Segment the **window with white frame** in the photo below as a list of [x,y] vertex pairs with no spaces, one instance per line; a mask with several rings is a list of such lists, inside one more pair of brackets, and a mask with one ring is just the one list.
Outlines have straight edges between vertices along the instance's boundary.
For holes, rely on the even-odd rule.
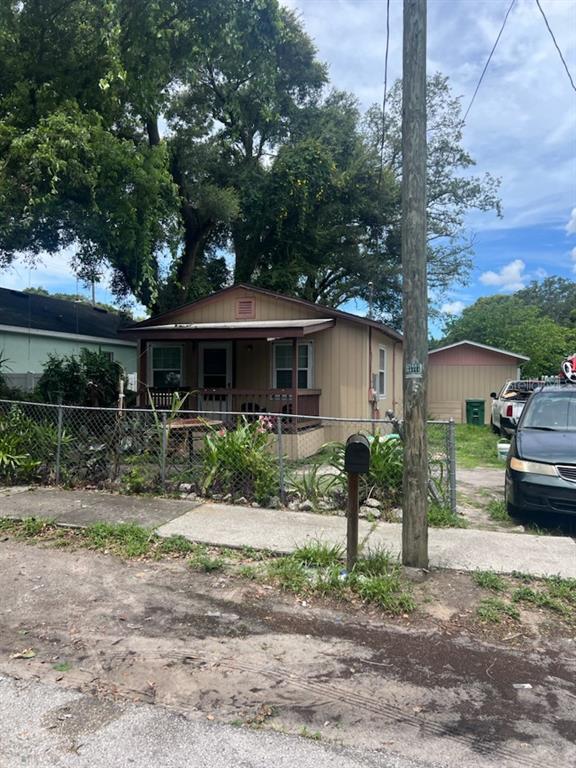
[[378,364],[377,387],[379,398],[386,398],[386,374],[387,352],[386,348],[384,346],[380,346],[378,352]]
[[[292,388],[293,352],[292,343],[279,342],[274,345],[273,387],[281,389],[288,388]],[[312,387],[313,360],[313,345],[310,343],[302,343],[298,345],[298,360],[297,385],[299,389],[306,389]]]
[[169,387],[178,387],[182,385],[182,347],[177,345],[153,345],[151,348],[151,376],[152,386],[156,388]]

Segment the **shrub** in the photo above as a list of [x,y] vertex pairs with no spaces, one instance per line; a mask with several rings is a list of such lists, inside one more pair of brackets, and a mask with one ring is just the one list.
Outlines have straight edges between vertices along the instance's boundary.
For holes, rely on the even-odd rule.
[[120,378],[123,374],[122,367],[117,363],[109,359],[105,353],[82,349],[79,356],[71,355],[49,355],[41,377],[36,388],[45,402],[55,402],[62,398],[62,402],[66,404],[100,407],[109,407],[117,404]]
[[[25,415],[19,407],[13,406],[7,412],[0,414],[0,479],[4,482],[26,482],[47,475],[50,467],[54,460],[57,442],[57,430],[55,426],[46,421],[38,422]],[[62,442],[66,444],[69,440],[67,435],[63,434]]]
[[[403,448],[401,442],[396,438],[383,435],[378,433],[370,437],[370,470],[366,476],[361,476],[361,498],[365,499],[371,496],[378,498],[389,507],[398,506],[401,501],[403,476]],[[344,460],[345,446],[341,443],[335,443],[330,446],[331,450],[329,462],[333,468],[337,470],[334,481],[339,482],[342,491],[346,492],[347,478],[344,468]]]
[[279,485],[278,469],[276,460],[271,451],[273,425],[270,420],[263,417],[250,421],[243,416],[233,429],[222,428],[217,430],[212,428],[206,436],[202,455],[203,471],[201,490],[203,494],[216,492],[251,499],[264,503],[277,492]]

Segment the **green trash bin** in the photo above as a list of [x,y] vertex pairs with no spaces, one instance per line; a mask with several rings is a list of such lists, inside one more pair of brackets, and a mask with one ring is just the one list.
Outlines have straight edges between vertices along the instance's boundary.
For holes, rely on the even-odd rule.
[[484,425],[485,421],[485,400],[469,399],[466,402],[466,424]]

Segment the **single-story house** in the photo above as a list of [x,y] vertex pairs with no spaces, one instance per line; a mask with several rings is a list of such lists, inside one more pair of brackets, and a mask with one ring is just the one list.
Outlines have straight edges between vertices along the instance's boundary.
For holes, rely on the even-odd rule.
[[[400,410],[402,397],[402,337],[396,331],[377,321],[248,285],[239,284],[134,325],[123,332],[123,338],[138,339],[139,351],[138,385],[140,405],[146,406],[150,394],[157,406],[168,407],[173,391],[190,392],[186,407],[211,412],[267,412],[319,417],[338,417],[376,419],[389,409]],[[305,431],[317,430],[316,438],[306,437],[306,449],[296,448],[291,454],[311,453],[328,440],[339,439],[355,430],[353,425],[326,427],[327,421],[294,419],[292,424]]]
[[432,418],[445,419],[451,418],[460,423],[466,421],[466,400],[479,400],[484,402],[484,420],[487,425],[490,421],[491,403],[490,393],[499,390],[506,381],[521,378],[521,366],[528,361],[528,357],[475,342],[466,340],[438,348],[429,352],[428,411]]
[[110,358],[121,364],[127,374],[135,379],[137,357],[136,352],[136,342],[118,337],[119,330],[127,324],[122,316],[88,304],[0,288],[0,355],[4,362],[3,373],[9,385],[28,391],[33,389],[50,354],[65,355],[78,354],[82,348],[106,353]]

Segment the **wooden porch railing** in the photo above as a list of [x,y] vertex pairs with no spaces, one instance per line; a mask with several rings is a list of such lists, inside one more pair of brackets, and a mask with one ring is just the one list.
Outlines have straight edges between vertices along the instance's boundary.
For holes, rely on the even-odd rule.
[[[215,413],[235,412],[254,413],[276,413],[288,416],[295,413],[306,416],[319,416],[321,389],[300,389],[297,393],[296,410],[294,406],[294,389],[268,389],[264,390],[250,389],[193,389],[189,387],[159,388],[149,390],[156,409],[170,409],[173,393],[177,390],[180,394],[189,393],[183,408],[185,410],[211,411]],[[315,422],[305,419],[297,428],[305,428]],[[148,398],[142,405],[148,405]]]

